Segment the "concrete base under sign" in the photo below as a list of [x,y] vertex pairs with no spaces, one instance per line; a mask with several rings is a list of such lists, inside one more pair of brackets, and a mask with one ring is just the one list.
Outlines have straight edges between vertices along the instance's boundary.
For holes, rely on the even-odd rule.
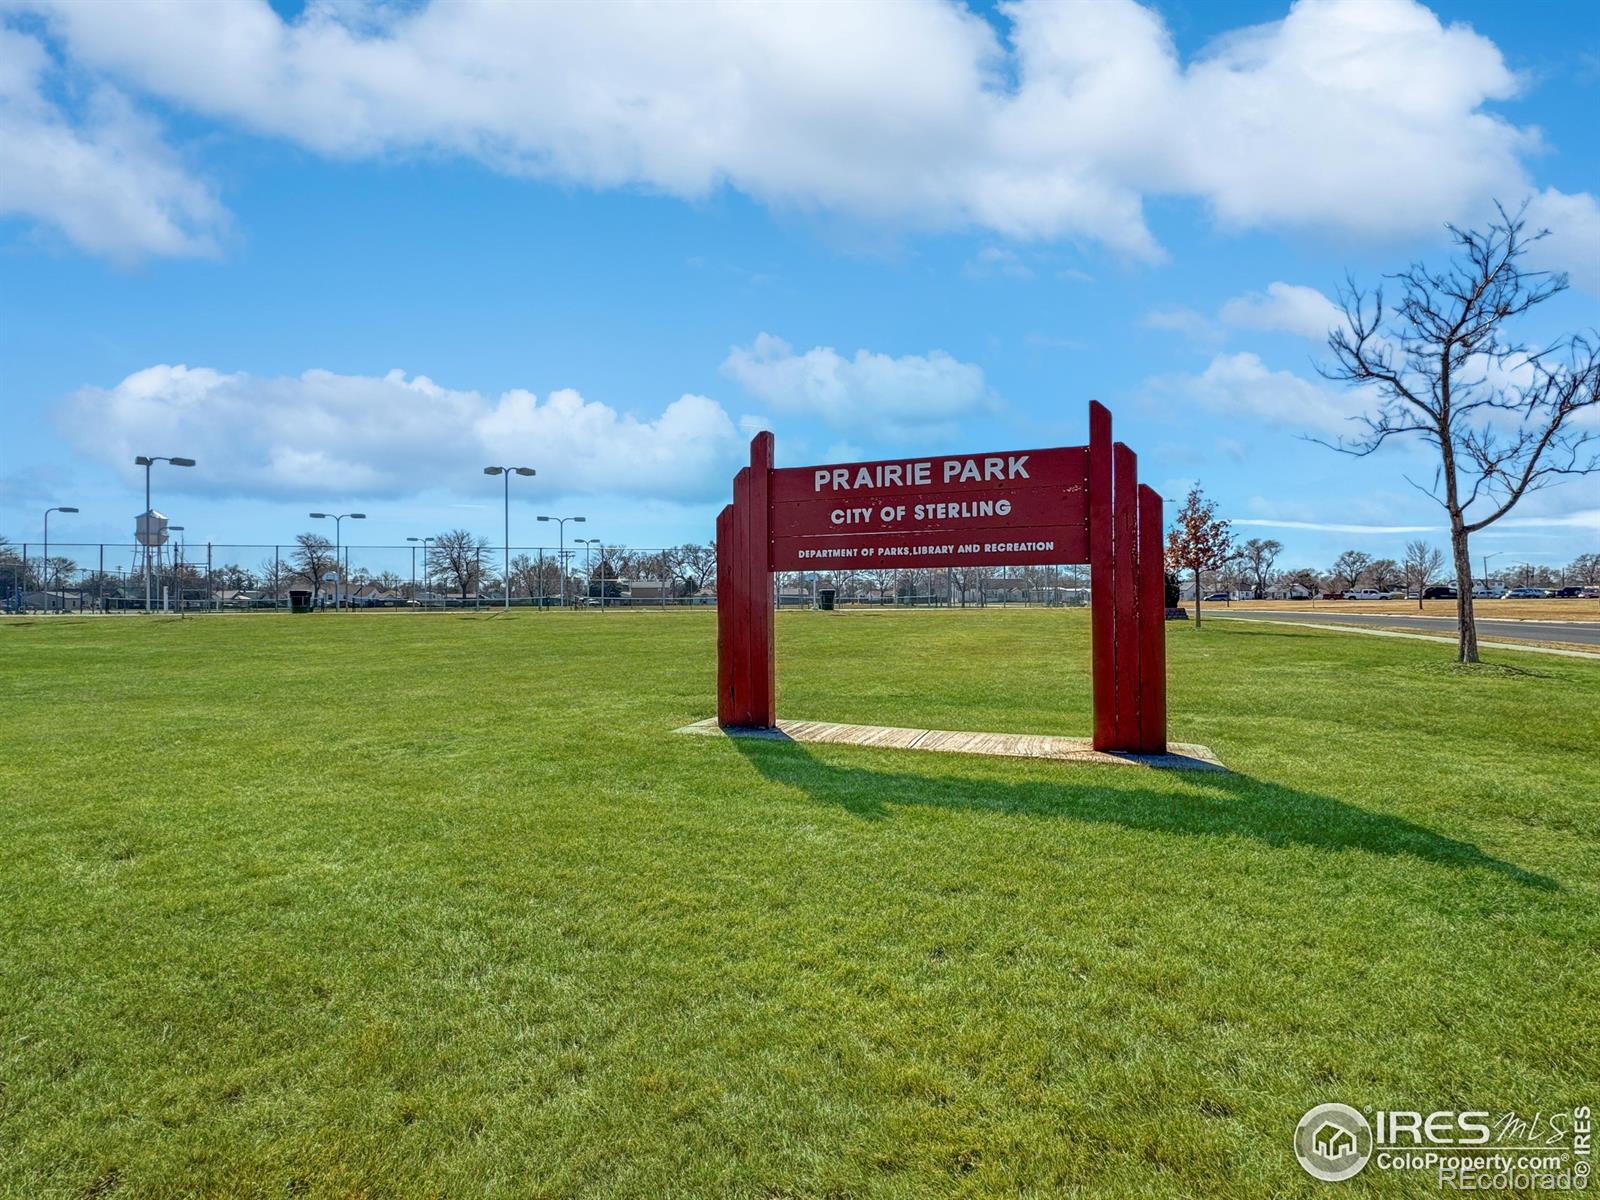
[[714,717],[677,729],[681,733],[825,744],[841,744],[884,748],[1042,759],[1079,763],[1206,771],[1227,770],[1210,749],[1194,744],[1170,743],[1167,755],[1137,755],[1093,750],[1091,739],[1046,735],[967,732],[857,725],[826,722],[779,720],[776,729],[721,728]]

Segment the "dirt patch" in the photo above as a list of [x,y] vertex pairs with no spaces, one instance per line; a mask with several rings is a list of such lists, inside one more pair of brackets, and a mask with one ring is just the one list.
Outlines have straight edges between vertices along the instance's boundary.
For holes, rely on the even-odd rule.
[[[1456,617],[1456,602],[1452,600],[1427,600],[1419,611],[1417,601],[1319,601],[1236,601],[1226,604],[1218,602],[1204,606],[1228,611],[1314,612],[1321,614],[1357,614]],[[1581,622],[1600,623],[1600,600],[1483,600],[1474,603],[1475,614],[1481,619]]]
[[1484,662],[1469,664],[1454,662],[1432,662],[1419,665],[1417,669],[1423,673],[1448,676],[1457,678],[1466,677],[1486,678],[1507,677],[1551,678],[1547,672],[1502,663]]

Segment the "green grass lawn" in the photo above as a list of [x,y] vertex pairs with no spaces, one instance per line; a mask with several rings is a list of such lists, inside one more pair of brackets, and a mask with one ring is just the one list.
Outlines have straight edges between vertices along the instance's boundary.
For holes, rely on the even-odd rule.
[[[1397,1108],[1557,1109],[1600,1100],[1600,767],[1595,754],[1600,663],[1523,653],[1473,671],[1451,667],[1446,646],[1241,623],[1170,631],[1172,738],[1211,745],[1235,773],[1218,775],[677,736],[670,731],[714,711],[713,613],[531,613],[8,620],[0,629],[0,1195],[22,1197],[349,1197],[1291,1196],[1438,1195],[1426,1176],[1368,1171],[1337,1186],[1304,1175],[1289,1144],[1301,1113],[1323,1100]],[[779,710],[791,718],[1086,735],[1090,720],[1086,616],[1068,611],[780,614]]]

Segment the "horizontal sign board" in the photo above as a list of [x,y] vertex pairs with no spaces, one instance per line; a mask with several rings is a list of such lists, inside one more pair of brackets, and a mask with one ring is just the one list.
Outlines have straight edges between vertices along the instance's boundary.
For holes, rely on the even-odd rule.
[[780,571],[828,571],[994,565],[1039,565],[1086,562],[1088,558],[1088,526],[1076,524],[965,531],[944,530],[840,537],[776,537],[772,539],[769,569]]
[[1088,453],[1086,446],[788,468],[772,471],[769,503],[770,569],[818,571],[984,565],[1034,565],[1087,561]]
[[828,498],[842,501],[869,496],[881,498],[940,492],[1048,487],[1087,488],[1088,452],[1086,446],[852,463],[778,469],[771,472],[771,500],[774,504]]
[[864,534],[893,534],[925,530],[972,530],[990,528],[1086,523],[1087,517],[1087,491],[1054,486],[1049,487],[898,494],[877,493],[843,498],[830,497],[772,504],[771,532],[773,537],[858,537]]

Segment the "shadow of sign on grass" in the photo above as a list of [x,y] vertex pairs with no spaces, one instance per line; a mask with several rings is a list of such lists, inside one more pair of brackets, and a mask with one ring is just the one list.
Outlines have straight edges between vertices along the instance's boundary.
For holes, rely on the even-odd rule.
[[[1088,784],[987,781],[843,765],[823,760],[799,743],[729,738],[729,742],[765,779],[798,789],[819,802],[835,804],[868,821],[888,818],[895,806],[927,806],[1055,818],[1191,836],[1244,836],[1275,846],[1302,845],[1330,851],[1354,850],[1383,855],[1408,856],[1451,868],[1489,871],[1536,890],[1561,890],[1556,880],[1490,856],[1473,844],[1448,837],[1401,818],[1375,813],[1338,800],[1233,773],[1189,774],[1171,783],[1175,791],[1157,792],[1119,780]],[[887,754],[894,751],[845,751],[839,753]]]

